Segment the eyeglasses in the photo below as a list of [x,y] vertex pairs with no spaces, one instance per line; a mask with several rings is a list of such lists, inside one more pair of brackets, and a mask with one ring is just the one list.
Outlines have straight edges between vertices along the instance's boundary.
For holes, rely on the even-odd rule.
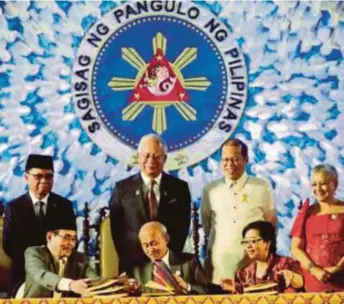
[[69,235],[70,234],[62,235],[61,235],[57,233],[55,235],[59,236],[64,242],[68,242],[75,243],[77,242],[77,237]]
[[165,157],[164,156],[163,154],[142,154],[140,153],[139,155],[146,160],[150,158],[152,158],[154,160],[159,160]]
[[39,181],[43,179],[51,181],[53,179],[54,175],[52,173],[44,174],[39,174],[27,173],[34,177],[35,180]]
[[241,245],[246,246],[250,244],[250,245],[254,245],[258,243],[259,241],[263,241],[262,240],[261,238],[257,239],[247,240],[243,240],[241,241]]
[[243,157],[234,157],[232,158],[223,158],[220,160],[224,163],[238,163],[243,160]]

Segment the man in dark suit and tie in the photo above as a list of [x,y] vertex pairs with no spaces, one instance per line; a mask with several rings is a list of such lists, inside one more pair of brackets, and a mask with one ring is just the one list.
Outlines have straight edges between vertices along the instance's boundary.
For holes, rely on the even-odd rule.
[[5,218],[3,234],[3,247],[5,252],[12,260],[12,265],[9,295],[11,295],[13,290],[21,284],[25,277],[24,264],[24,252],[29,246],[44,245],[46,240],[46,225],[55,218],[62,222],[65,221],[73,223],[75,230],[76,226],[75,215],[73,209],[72,202],[52,192],[54,172],[53,164],[53,160],[51,156],[32,154],[28,156],[24,177],[29,189],[27,193],[13,200],[7,204],[5,212]]
[[139,143],[138,152],[138,160],[141,171],[137,174],[116,183],[115,188],[110,201],[110,213],[112,236],[119,258],[119,265],[120,271],[130,271],[133,265],[138,264],[147,259],[142,250],[138,237],[138,233],[143,224],[156,220],[165,225],[170,236],[170,248],[176,252],[181,252],[184,246],[185,241],[189,231],[191,211],[191,199],[189,189],[186,182],[163,172],[163,168],[166,160],[166,147],[161,139],[152,133],[143,137]]
[[[169,238],[165,226],[158,222],[150,222],[141,227],[139,234],[139,238],[144,252],[150,260],[134,267],[132,274],[137,283],[144,285],[151,281],[168,288],[173,289],[175,294],[203,294],[208,293],[206,276],[200,263],[192,254],[186,253],[178,253],[174,252],[168,248]],[[153,290],[144,287],[143,290],[149,292]]]

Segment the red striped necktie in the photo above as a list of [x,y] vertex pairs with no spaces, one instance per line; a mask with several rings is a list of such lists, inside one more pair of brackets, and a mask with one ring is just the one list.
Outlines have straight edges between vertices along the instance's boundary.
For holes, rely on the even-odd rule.
[[173,290],[176,294],[181,294],[182,292],[181,288],[173,276],[172,272],[164,262],[160,260],[161,261],[154,261],[153,264],[153,280],[157,283],[168,288]]
[[155,180],[151,180],[149,186],[148,192],[147,193],[147,197],[149,212],[149,216],[151,221],[155,221],[157,218],[158,209],[158,205],[156,196],[154,192],[154,187],[156,183],[156,181]]

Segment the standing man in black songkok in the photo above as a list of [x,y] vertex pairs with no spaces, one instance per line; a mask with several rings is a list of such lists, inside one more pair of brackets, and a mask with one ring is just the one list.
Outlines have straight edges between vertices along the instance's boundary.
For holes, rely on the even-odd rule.
[[52,192],[54,180],[54,170],[52,157],[44,155],[30,154],[26,164],[24,177],[29,189],[28,192],[11,201],[6,205],[3,235],[3,247],[5,252],[12,260],[12,264],[9,295],[13,294],[23,281],[25,277],[24,262],[24,251],[31,246],[45,245],[46,241],[47,223],[55,219],[74,223],[75,230],[76,228],[75,214],[74,214],[72,202]]

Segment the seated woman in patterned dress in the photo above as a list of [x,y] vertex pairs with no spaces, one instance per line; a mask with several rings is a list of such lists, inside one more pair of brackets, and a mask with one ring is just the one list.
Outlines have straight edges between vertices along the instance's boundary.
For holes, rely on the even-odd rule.
[[327,165],[318,165],[312,171],[311,177],[312,191],[316,199],[316,203],[311,205],[308,200],[304,203],[295,220],[291,234],[292,239],[291,248],[292,255],[300,262],[304,271],[305,285],[306,292],[331,292],[344,291],[344,202],[335,197],[335,193],[338,186],[338,175],[336,170],[333,166]]
[[245,247],[245,251],[251,260],[251,262],[248,266],[238,270],[234,279],[224,279],[221,284],[222,289],[234,293],[243,293],[245,288],[253,286],[260,283],[271,282],[278,283],[278,292],[295,292],[301,290],[303,286],[303,282],[302,271],[298,262],[288,257],[280,256],[276,254],[276,242],[275,227],[269,222],[261,221],[257,221],[249,224],[244,228],[242,233],[243,239],[242,243]]

